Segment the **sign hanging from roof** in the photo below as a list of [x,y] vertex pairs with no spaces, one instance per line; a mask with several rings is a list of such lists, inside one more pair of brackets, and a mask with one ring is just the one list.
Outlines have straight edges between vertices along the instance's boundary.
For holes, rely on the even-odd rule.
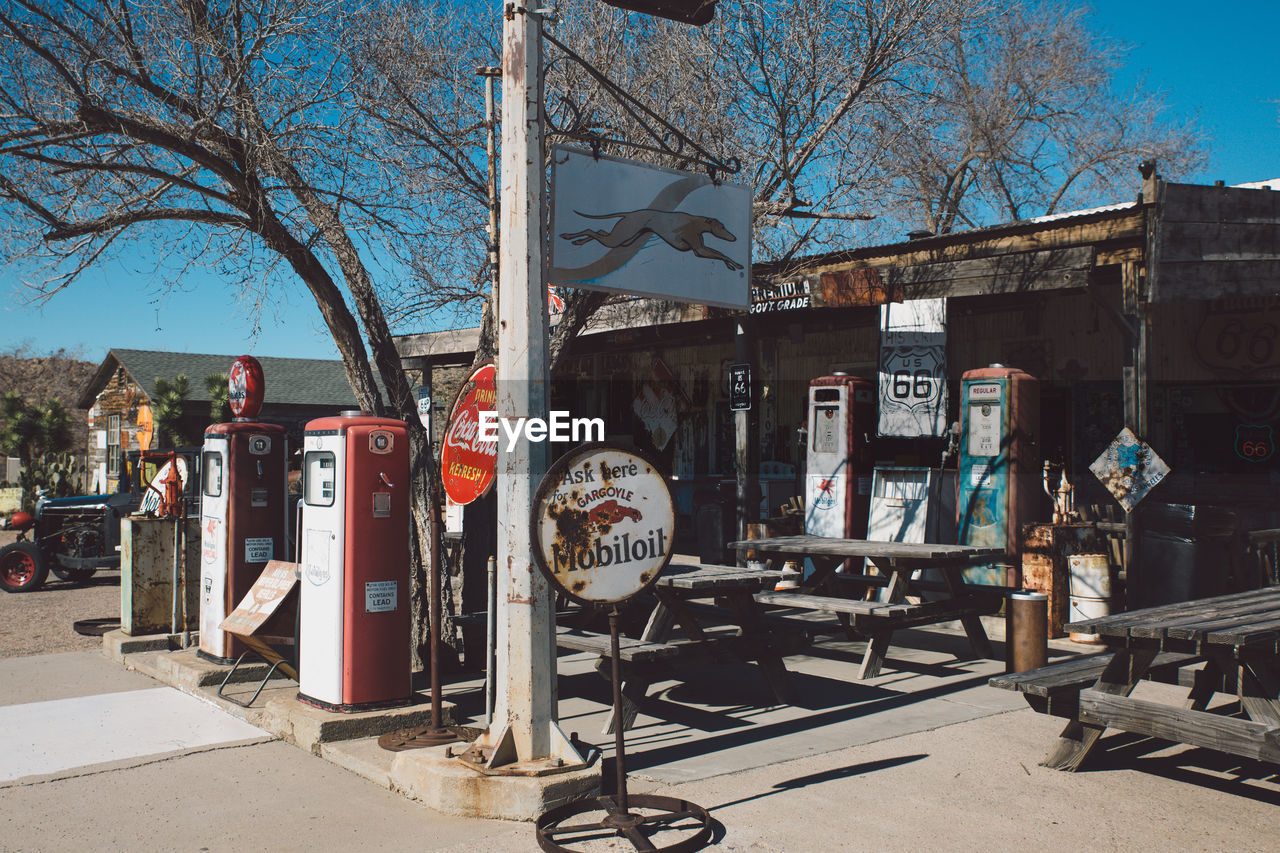
[[599,156],[558,145],[553,151],[553,197],[550,281],[554,284],[727,308],[749,307],[752,191],[748,185],[713,182],[709,176],[671,170],[616,157]]

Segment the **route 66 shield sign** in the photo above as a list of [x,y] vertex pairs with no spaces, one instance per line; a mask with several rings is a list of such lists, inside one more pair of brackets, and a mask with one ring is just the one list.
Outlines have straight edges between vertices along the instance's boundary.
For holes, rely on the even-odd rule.
[[1235,453],[1241,458],[1251,462],[1261,462],[1270,458],[1274,453],[1275,448],[1271,425],[1261,425],[1241,424],[1236,426],[1234,447]]

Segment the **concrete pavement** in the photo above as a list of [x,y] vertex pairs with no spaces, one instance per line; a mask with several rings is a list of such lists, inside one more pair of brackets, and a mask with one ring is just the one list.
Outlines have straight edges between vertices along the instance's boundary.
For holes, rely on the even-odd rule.
[[[1271,850],[1280,831],[1280,785],[1274,767],[1125,735],[1110,735],[1088,770],[1071,775],[1037,766],[1062,722],[1032,713],[1015,696],[983,686],[1000,664],[968,659],[962,637],[922,630],[892,649],[883,675],[868,682],[852,682],[857,647],[831,642],[807,656],[790,658],[801,706],[766,706],[759,675],[751,667],[727,665],[654,686],[647,711],[667,719],[642,715],[628,740],[633,790],[687,798],[709,808],[720,824],[716,849],[739,851],[1092,849]],[[524,851],[535,849],[531,825],[446,817],[324,759],[283,743],[237,737],[243,730],[218,731],[203,713],[192,713],[191,741],[168,747],[116,730],[132,753],[112,765],[95,761],[17,782],[0,782],[0,851],[13,850],[383,850]],[[89,708],[115,703],[123,716],[136,713],[170,689],[92,653],[0,660],[0,709],[6,732],[42,745],[66,739],[69,720],[40,712],[40,704],[86,695]],[[565,728],[608,750],[610,739],[600,734],[606,689],[584,655],[561,658],[561,710]],[[475,682],[450,685],[450,696],[463,712],[479,703]],[[386,758],[356,740],[345,747],[374,765]]]

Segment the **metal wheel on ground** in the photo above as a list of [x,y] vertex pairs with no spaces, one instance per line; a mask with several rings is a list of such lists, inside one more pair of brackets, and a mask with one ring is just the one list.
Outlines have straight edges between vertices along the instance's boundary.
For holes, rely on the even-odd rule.
[[38,590],[47,579],[48,570],[44,563],[37,545],[33,542],[19,541],[6,546],[0,550],[0,587],[7,592],[28,592]]
[[[600,848],[592,843],[615,837],[625,839],[638,851],[653,851],[657,853],[692,853],[705,847],[712,838],[713,832],[708,812],[697,804],[675,798],[652,795],[629,795],[626,808],[620,808],[616,800],[607,796],[562,806],[545,813],[535,822],[539,848],[550,853],[571,853]],[[586,820],[577,819],[589,815]]]

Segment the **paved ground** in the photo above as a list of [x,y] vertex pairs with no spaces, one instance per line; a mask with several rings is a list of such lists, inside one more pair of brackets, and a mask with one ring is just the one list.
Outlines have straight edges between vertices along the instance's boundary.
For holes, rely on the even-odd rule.
[[[113,620],[118,624],[120,613],[120,570],[98,571],[86,584],[80,585],[58,580],[52,573],[40,591],[17,594],[0,592],[0,658],[80,650],[97,650],[101,648],[101,636],[85,636],[76,632],[72,626],[79,620]],[[0,547],[16,540],[17,531],[1,530]]]
[[[963,638],[935,632],[913,632],[910,649],[895,646],[883,675],[868,684],[851,683],[850,649],[837,644],[822,653],[788,660],[807,708],[762,706],[757,674],[747,667],[702,671],[655,687],[659,699],[641,719],[631,738],[635,790],[685,797],[708,807],[720,825],[716,849],[737,851],[1089,849],[1272,850],[1280,830],[1280,783],[1269,766],[1123,735],[1108,736],[1090,770],[1070,775],[1037,766],[1060,722],[1033,713],[1008,694],[981,685],[998,664],[965,658]],[[211,851],[349,849],[374,850],[525,851],[534,849],[531,826],[442,816],[319,758],[278,742],[263,742],[247,724],[91,652],[0,660],[0,726],[9,742],[0,744],[0,780],[20,776],[22,754],[59,754],[58,768],[0,784],[0,851],[47,850]],[[585,655],[561,659],[561,710],[566,728],[608,748],[601,734],[604,689]],[[475,682],[451,684],[450,696],[466,707],[479,701]],[[176,707],[186,725],[165,732]]]

